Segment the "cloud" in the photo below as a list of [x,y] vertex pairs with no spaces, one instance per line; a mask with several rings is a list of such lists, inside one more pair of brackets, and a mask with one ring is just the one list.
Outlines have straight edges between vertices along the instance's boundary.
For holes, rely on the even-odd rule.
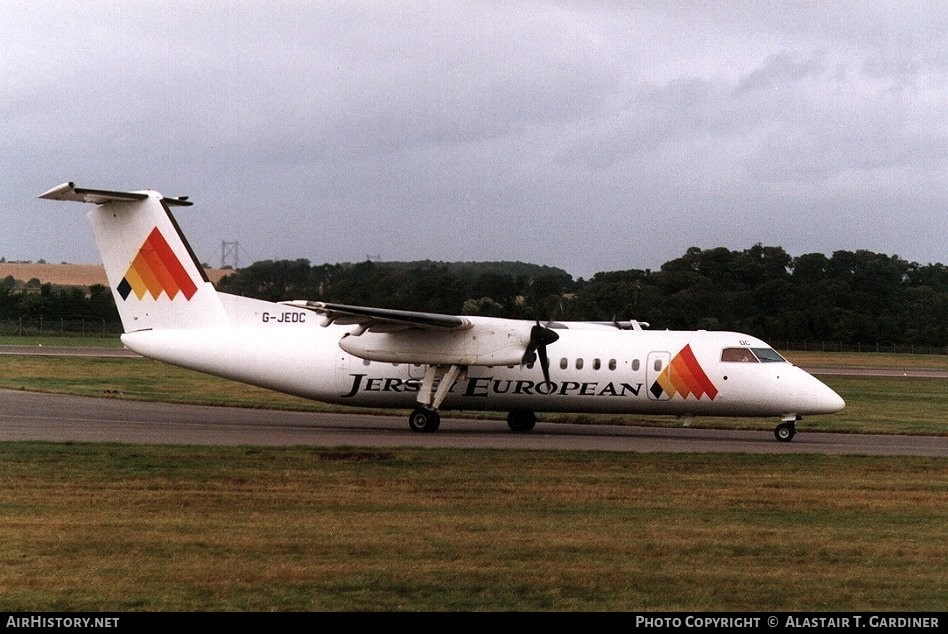
[[693,2],[689,3],[477,2],[446,6],[441,3],[192,3],[0,3],[0,140],[8,150],[0,160],[6,178],[0,185],[0,213],[9,231],[0,240],[0,252],[9,258],[90,261],[97,258],[79,218],[63,235],[48,204],[32,197],[67,178],[93,187],[152,188],[190,195],[197,205],[179,218],[202,259],[211,259],[222,240],[238,240],[251,257],[346,261],[377,254],[390,259],[519,259],[563,267],[579,276],[616,268],[654,268],[691,246],[744,248],[761,241],[785,246],[790,252],[872,248],[921,260],[943,260],[944,246],[930,236],[942,233],[946,200],[944,3]]

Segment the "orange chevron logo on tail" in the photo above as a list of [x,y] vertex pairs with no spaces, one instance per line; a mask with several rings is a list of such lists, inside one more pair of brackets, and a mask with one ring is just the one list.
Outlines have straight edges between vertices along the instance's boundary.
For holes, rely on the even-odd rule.
[[705,394],[713,401],[718,391],[701,367],[691,350],[690,345],[686,345],[660,374],[649,390],[657,398],[665,397],[670,398],[677,394],[685,399],[692,393],[698,400]]
[[196,293],[197,287],[186,271],[162,234],[156,226],[145,240],[117,288],[124,301],[133,292],[140,301],[147,292],[156,300],[164,291],[172,301],[180,291],[188,301]]

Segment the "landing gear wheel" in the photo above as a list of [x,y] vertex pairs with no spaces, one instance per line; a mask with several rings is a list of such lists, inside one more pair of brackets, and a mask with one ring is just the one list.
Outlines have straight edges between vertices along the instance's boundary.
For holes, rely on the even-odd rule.
[[795,434],[795,424],[792,422],[784,422],[777,426],[774,431],[775,438],[779,441],[784,442],[788,442],[792,440]]
[[440,414],[435,410],[429,408],[419,407],[412,411],[409,417],[409,425],[411,430],[417,432],[435,432],[438,428],[440,424]]
[[508,413],[507,422],[509,427],[513,432],[524,433],[531,431],[534,427],[536,423],[536,417],[533,411],[529,411],[516,410]]

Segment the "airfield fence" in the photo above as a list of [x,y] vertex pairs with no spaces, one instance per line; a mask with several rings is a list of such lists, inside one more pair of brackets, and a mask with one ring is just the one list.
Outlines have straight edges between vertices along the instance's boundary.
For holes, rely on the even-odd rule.
[[21,319],[14,319],[0,320],[0,336],[32,336],[93,337],[114,338],[122,334],[121,324],[116,322],[84,320],[42,319]]
[[779,341],[771,341],[779,350],[794,351],[843,352],[864,352],[906,354],[939,355],[948,354],[948,346],[931,346],[904,344],[862,343],[827,342],[816,341],[806,342],[793,342],[787,341],[781,346]]
[[[82,320],[52,320],[19,318],[15,319],[0,320],[0,336],[93,337],[114,338],[122,334],[121,324],[117,322]],[[823,341],[775,341],[770,342],[779,350],[794,351],[845,352],[867,352],[905,354],[944,355],[948,354],[948,346],[930,346],[903,344],[829,342]]]

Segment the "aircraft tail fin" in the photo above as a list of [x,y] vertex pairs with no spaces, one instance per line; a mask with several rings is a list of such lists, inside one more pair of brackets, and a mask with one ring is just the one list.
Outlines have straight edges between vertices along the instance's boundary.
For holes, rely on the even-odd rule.
[[46,199],[91,203],[97,205],[87,213],[125,333],[151,329],[178,328],[197,328],[227,324],[228,317],[220,298],[181,232],[169,207],[192,205],[186,198],[166,198],[154,191],[115,191],[78,188],[71,182],[55,187],[38,197]]

